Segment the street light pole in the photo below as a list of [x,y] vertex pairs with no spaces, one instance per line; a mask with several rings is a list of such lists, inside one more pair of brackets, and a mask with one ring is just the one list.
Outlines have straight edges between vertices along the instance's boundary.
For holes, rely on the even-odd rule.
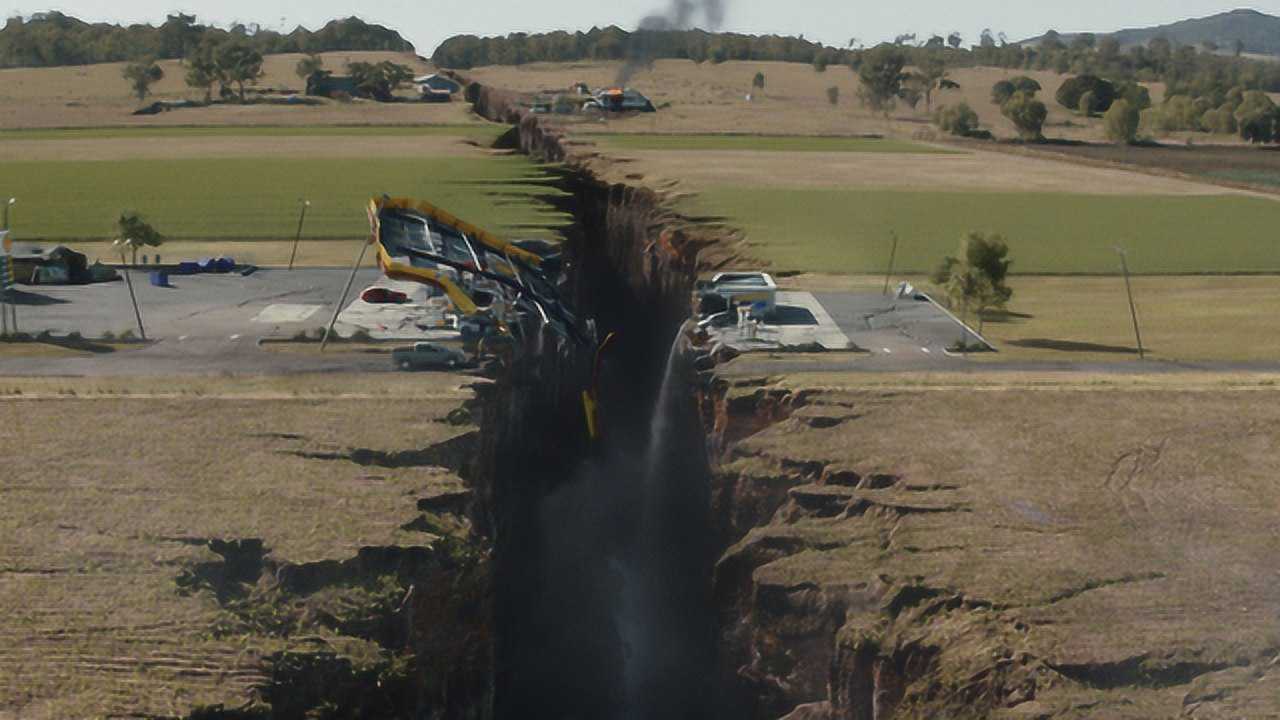
[[362,243],[360,252],[351,270],[351,272],[340,298],[339,299],[330,322],[325,331],[321,344],[320,352],[324,352],[335,324],[342,310],[346,298],[350,291],[355,279],[357,273],[364,260],[368,248],[372,240]]
[[[141,340],[145,342],[147,340],[140,311],[128,267],[122,267],[123,272],[133,308]],[[123,241],[119,240],[114,241],[113,245],[119,247],[122,261],[122,266],[126,265],[125,248],[133,246],[133,242],[130,238]]]
[[892,241],[892,245],[888,268],[884,285],[883,294],[887,296],[889,293],[889,287],[895,262],[899,239],[896,232],[891,232]]
[[295,237],[295,241],[293,245],[288,267],[291,272],[293,268],[300,240],[307,211],[310,205],[310,201],[303,199]]
[[1143,346],[1138,319],[1136,312],[1136,307],[1132,291],[1129,270],[1127,264],[1127,251],[1119,247],[1115,248],[1120,257],[1126,288],[1133,326],[1138,347],[1140,360],[1145,360],[1145,350]]

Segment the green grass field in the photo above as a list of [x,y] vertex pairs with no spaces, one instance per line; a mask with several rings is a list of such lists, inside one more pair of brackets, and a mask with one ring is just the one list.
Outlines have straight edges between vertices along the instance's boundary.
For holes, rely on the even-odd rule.
[[345,126],[210,126],[142,127],[68,129],[40,129],[0,130],[0,140],[119,139],[144,138],[227,137],[332,137],[336,136],[387,137],[453,136],[492,141],[508,130],[508,126],[478,123],[474,124],[459,124],[396,126],[357,125]]
[[1272,272],[1280,270],[1280,244],[1274,233],[1280,222],[1280,201],[1244,196],[1104,196],[1039,193],[991,193],[816,189],[776,189],[712,187],[685,206],[687,211],[726,218],[727,224],[747,230],[750,254],[771,263],[775,269],[845,274],[883,271],[888,261],[891,231],[901,238],[896,262],[900,272],[928,272],[955,250],[962,235],[975,230],[1004,233],[1009,243],[1016,273],[1071,274],[1113,273],[1119,269],[1115,246],[1128,248],[1133,272],[1143,274]]
[[781,152],[851,152],[949,154],[953,151],[892,139],[845,137],[789,136],[667,134],[610,134],[598,136],[604,144],[621,149],[636,150],[760,151]]
[[354,238],[368,232],[364,207],[369,198],[383,193],[429,199],[472,223],[506,234],[546,235],[548,228],[565,224],[569,220],[536,199],[538,195],[555,194],[538,167],[522,157],[445,157],[404,159],[251,158],[99,161],[7,162],[0,178],[0,197],[19,197],[12,222],[18,240],[69,240],[111,238],[115,219],[124,208],[138,210],[169,238],[268,239],[294,236],[300,197],[312,202],[304,233],[309,238]]

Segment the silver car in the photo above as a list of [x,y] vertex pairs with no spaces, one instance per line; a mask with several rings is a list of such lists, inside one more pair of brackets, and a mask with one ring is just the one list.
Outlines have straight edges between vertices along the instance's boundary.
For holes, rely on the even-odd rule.
[[392,351],[392,359],[397,368],[403,370],[442,369],[452,369],[465,366],[468,362],[464,354],[458,350],[427,342],[420,342],[408,347],[398,348]]

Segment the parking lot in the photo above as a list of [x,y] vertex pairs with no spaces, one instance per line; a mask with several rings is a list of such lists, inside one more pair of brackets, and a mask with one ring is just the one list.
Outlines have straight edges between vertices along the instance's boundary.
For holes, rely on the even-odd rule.
[[[267,352],[258,346],[263,339],[290,339],[302,332],[315,333],[327,325],[351,271],[337,268],[310,268],[293,270],[263,269],[244,276],[238,273],[171,276],[169,288],[151,285],[147,273],[135,271],[130,274],[147,338],[154,344],[136,349],[98,355],[49,358],[13,357],[0,358],[0,367],[13,374],[103,374],[301,372],[328,370],[382,371],[393,368],[388,355],[354,355],[335,345],[327,355]],[[75,332],[86,338],[118,337],[127,332],[138,337],[137,323],[126,282],[117,281],[92,285],[18,286],[11,296],[17,306],[19,330],[34,335],[46,331],[61,337]],[[422,340],[457,336],[453,331],[442,331],[443,313],[438,305],[429,305],[421,288],[410,304],[381,306],[359,301],[359,292],[373,284],[386,285],[379,271],[371,268],[358,271],[335,330],[345,337],[362,330],[375,339]]]
[[765,353],[799,349],[821,349],[827,351],[864,351],[880,362],[912,364],[918,360],[943,359],[963,340],[967,345],[980,345],[981,339],[944,309],[916,292],[903,297],[872,292],[817,292],[781,291],[777,291],[777,309],[750,331],[738,328],[735,324],[709,330],[717,340],[746,353]]

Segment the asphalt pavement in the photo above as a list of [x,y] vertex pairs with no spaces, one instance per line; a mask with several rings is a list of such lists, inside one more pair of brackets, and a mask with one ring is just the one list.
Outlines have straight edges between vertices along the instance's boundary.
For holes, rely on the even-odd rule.
[[[258,342],[266,338],[286,338],[327,325],[351,271],[342,269],[306,268],[293,270],[263,269],[246,276],[235,273],[171,276],[171,287],[153,287],[146,272],[135,271],[130,274],[149,346],[109,353],[63,357],[0,358],[0,375],[123,375],[280,374],[302,372],[374,372],[391,370],[390,359],[384,355],[352,354],[335,345],[325,355],[263,351]],[[123,281],[77,286],[18,286],[15,296],[20,330],[34,334],[45,331],[61,336],[74,332],[88,338],[139,332],[127,284]],[[359,270],[345,305],[349,305],[356,294],[382,277],[376,269]]]

